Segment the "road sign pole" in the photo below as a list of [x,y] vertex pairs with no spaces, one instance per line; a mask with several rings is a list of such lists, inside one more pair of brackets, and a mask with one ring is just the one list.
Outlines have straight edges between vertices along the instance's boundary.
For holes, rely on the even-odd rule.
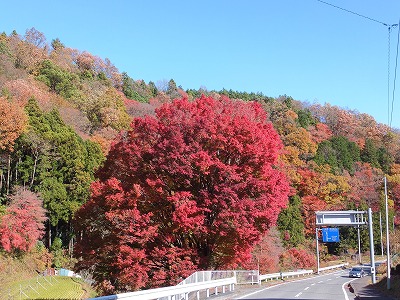
[[358,254],[359,264],[362,264],[361,253],[361,249],[360,234],[360,227],[361,226],[357,225],[358,241]]
[[374,250],[373,228],[372,213],[372,212],[371,208],[368,208],[368,222],[369,226],[370,244],[370,253],[371,269],[371,273],[372,283],[374,284],[376,283],[375,270]]
[[320,265],[319,260],[319,250],[318,235],[318,228],[316,228],[316,247],[317,263],[317,274],[319,274]]

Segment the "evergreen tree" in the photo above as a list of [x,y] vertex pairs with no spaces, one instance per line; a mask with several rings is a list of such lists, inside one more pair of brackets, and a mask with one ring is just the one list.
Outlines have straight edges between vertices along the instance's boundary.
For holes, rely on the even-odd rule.
[[301,214],[301,198],[297,195],[293,195],[295,196],[290,197],[288,207],[280,212],[278,219],[278,228],[281,234],[282,241],[286,247],[294,247],[303,243],[305,239],[303,218]]
[[153,96],[151,97],[156,97],[158,93],[158,90],[154,82],[152,81],[150,81],[148,85],[150,90],[151,95]]
[[297,113],[298,117],[297,121],[300,126],[306,129],[310,126],[315,126],[317,122],[316,121],[314,117],[312,115],[310,111],[311,110],[306,109],[304,110],[298,110]]
[[69,223],[74,213],[86,200],[89,196],[89,187],[94,178],[94,173],[104,159],[99,145],[89,141],[83,141],[70,127],[65,124],[56,109],[46,113],[41,111],[34,99],[30,99],[26,108],[29,119],[30,130],[18,138],[14,159],[14,165],[16,169],[18,161],[18,171],[21,175],[17,178],[21,185],[29,185],[31,189],[41,194],[45,208],[48,212],[49,221],[52,227],[61,230],[64,237],[69,236]]
[[365,145],[361,152],[361,159],[363,162],[367,162],[371,164],[372,166],[376,168],[380,168],[379,159],[378,149],[377,147],[372,140],[368,139],[367,139],[365,143]]
[[330,140],[321,142],[318,147],[318,149],[314,160],[320,165],[325,164],[330,165],[332,172],[339,174],[346,170],[353,174],[354,170],[354,163],[360,160],[360,150],[356,143],[349,141],[346,137],[340,136],[333,136]]

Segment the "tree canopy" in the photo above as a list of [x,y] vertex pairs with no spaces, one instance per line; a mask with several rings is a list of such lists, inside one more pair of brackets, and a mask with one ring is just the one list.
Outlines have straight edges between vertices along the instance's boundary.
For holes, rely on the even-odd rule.
[[92,197],[77,214],[77,229],[83,233],[82,238],[78,243],[77,254],[82,257],[82,268],[88,263],[96,266],[95,273],[98,279],[109,278],[106,272],[112,272],[115,280],[112,284],[118,289],[128,286],[133,289],[144,286],[143,277],[152,277],[153,284],[161,285],[175,282],[177,278],[196,269],[231,267],[242,265],[250,260],[252,247],[271,226],[275,224],[279,211],[286,206],[290,183],[279,169],[278,158],[283,146],[277,133],[266,119],[266,115],[258,104],[231,100],[225,97],[218,99],[204,96],[190,103],[187,99],[176,100],[157,109],[155,117],[135,118],[130,131],[121,134],[112,146],[104,166],[99,172],[99,180],[92,185]]
[[29,191],[19,188],[15,194],[9,197],[11,203],[7,206],[5,214],[0,220],[0,241],[2,248],[8,252],[28,251],[34,247],[36,243],[44,234],[44,221],[46,220],[45,211],[42,206],[42,200],[35,194]]

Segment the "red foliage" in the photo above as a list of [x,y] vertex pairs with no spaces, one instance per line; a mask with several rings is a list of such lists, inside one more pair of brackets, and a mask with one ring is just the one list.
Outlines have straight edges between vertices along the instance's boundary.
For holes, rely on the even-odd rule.
[[312,137],[312,140],[316,143],[320,143],[325,140],[327,140],[332,137],[333,133],[332,132],[326,124],[322,123],[318,123],[314,126],[310,126],[308,129]]
[[42,201],[32,192],[24,190],[18,190],[16,194],[10,197],[11,201],[10,205],[6,209],[6,214],[1,218],[0,229],[0,242],[4,250],[8,252],[19,251],[28,251],[32,249],[44,233],[44,222],[46,221],[45,210],[42,206]]
[[319,198],[315,196],[306,196],[302,198],[303,209],[302,212],[304,219],[305,230],[307,235],[311,236],[316,233],[315,232],[315,211],[320,211],[325,210],[327,206],[325,202]]
[[280,256],[280,260],[281,266],[284,270],[291,270],[307,268],[311,268],[315,266],[316,259],[315,259],[314,255],[308,252],[307,250],[303,249],[296,248],[292,248],[288,250],[287,250]]
[[[132,187],[132,191],[124,192],[120,183],[116,178],[112,178],[102,183],[98,182],[92,183],[92,199],[83,206],[76,216],[77,229],[86,233],[81,242],[77,244],[75,251],[82,255],[83,259],[79,266],[82,268],[90,268],[90,266],[101,266],[112,269],[111,272],[117,277],[121,285],[125,285],[129,284],[128,288],[133,290],[143,286],[148,278],[145,257],[145,250],[140,245],[146,243],[156,233],[154,227],[149,226],[150,214],[140,213],[137,208],[137,200],[139,193],[137,186]],[[106,283],[108,278],[101,274],[95,278],[100,282]]]
[[254,268],[258,267],[253,264],[257,263],[261,274],[273,273],[279,271],[279,261],[280,257],[284,250],[284,249],[279,236],[279,231],[275,228],[271,228],[268,232],[260,241],[255,247],[253,253],[255,259],[251,268],[256,269]]
[[350,201],[354,202],[358,208],[362,204],[366,204],[371,207],[373,211],[379,211],[380,207],[380,196],[382,185],[383,172],[381,170],[374,168],[368,163],[356,163],[354,176],[351,177],[349,182],[351,187],[351,189],[348,197]]
[[92,186],[94,196],[77,215],[78,229],[86,231],[77,249],[88,265],[112,267],[111,275],[97,269],[98,276],[109,276],[116,279],[117,289],[133,289],[153,284],[145,281],[149,275],[156,285],[175,283],[178,275],[184,277],[197,268],[227,268],[244,264],[250,260],[253,246],[267,229],[275,223],[279,212],[286,205],[289,185],[283,173],[277,169],[278,157],[283,145],[271,124],[266,121],[265,113],[258,104],[232,101],[224,97],[219,100],[203,97],[192,102],[182,99],[166,103],[156,110],[156,117],[147,116],[133,120],[131,131],[123,134],[112,144],[107,161],[99,174],[99,181]]
[[124,102],[128,114],[133,117],[141,117],[147,115],[154,115],[155,106],[150,104],[151,103],[144,103],[133,100],[126,98],[124,98]]

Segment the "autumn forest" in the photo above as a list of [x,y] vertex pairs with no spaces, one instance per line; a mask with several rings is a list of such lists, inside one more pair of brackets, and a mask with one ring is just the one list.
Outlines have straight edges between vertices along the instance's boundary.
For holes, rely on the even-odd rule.
[[[22,34],[16,32],[0,34],[0,256],[16,259],[40,249],[44,268],[69,268],[91,278],[101,295],[171,285],[199,270],[222,269],[259,269],[263,273],[315,267],[315,211],[328,210],[372,209],[374,216],[375,243],[379,250],[379,212],[385,212],[384,177],[386,177],[389,205],[390,228],[393,232],[400,221],[400,131],[378,123],[369,115],[326,104],[304,103],[286,95],[275,98],[258,93],[230,90],[184,89],[173,80],[147,83],[118,70],[110,61],[81,50],[69,48],[59,38],[48,42],[41,32],[32,27]],[[353,228],[342,228],[340,242],[321,246],[321,259],[327,261],[357,253],[357,231]],[[368,230],[361,230],[362,252],[369,249]]]

